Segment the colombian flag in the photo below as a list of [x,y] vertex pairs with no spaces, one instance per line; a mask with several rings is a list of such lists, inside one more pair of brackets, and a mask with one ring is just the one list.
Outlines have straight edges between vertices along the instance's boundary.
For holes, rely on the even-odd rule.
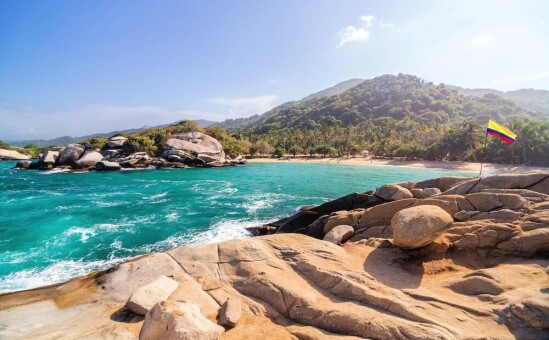
[[487,134],[490,135],[494,136],[502,140],[507,143],[512,144],[514,143],[517,135],[505,127],[497,123],[490,119],[489,120],[487,130]]

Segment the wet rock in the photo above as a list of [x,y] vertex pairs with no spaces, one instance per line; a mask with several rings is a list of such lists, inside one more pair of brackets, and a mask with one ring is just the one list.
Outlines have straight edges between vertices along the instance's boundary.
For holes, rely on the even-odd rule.
[[178,287],[179,283],[163,275],[157,278],[148,284],[138,289],[131,295],[126,304],[126,305],[130,310],[139,315],[145,315],[153,306],[162,301],[167,299]]
[[393,244],[405,249],[413,249],[421,247],[431,243],[453,223],[452,217],[445,211],[437,206],[426,205],[424,206],[419,206],[406,209],[400,211],[395,214],[391,221],[391,225],[393,232]]
[[212,340],[219,339],[224,331],[223,327],[216,324],[204,317],[201,313],[199,305],[191,303],[180,302],[162,301],[154,306],[147,314],[138,339],[143,340],[171,339],[188,340],[193,340],[197,339],[204,340]]
[[22,169],[29,169],[30,165],[31,165],[31,161],[27,160],[21,160],[16,163],[15,168]]
[[106,161],[101,161],[96,163],[95,167],[97,171],[116,171],[121,169],[121,165],[120,164],[116,162]]
[[324,237],[323,240],[326,241],[336,244],[340,244],[343,243],[353,236],[354,232],[354,228],[352,226],[346,225],[338,225],[330,230]]

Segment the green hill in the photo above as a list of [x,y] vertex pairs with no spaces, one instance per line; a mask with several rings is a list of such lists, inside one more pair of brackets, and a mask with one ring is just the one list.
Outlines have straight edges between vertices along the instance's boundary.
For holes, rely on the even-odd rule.
[[482,97],[487,94],[493,94],[505,99],[512,101],[525,109],[542,114],[549,115],[549,90],[522,89],[506,92],[490,89],[470,89],[453,86],[449,86],[454,89],[460,94],[467,96]]
[[468,118],[484,123],[490,118],[504,122],[517,117],[530,118],[538,117],[538,114],[526,110],[511,101],[490,93],[480,98],[460,95],[456,90],[443,84],[435,85],[412,75],[384,75],[361,83],[337,95],[326,97],[315,98],[298,102],[288,103],[283,107],[276,108],[276,113],[272,114],[267,118],[247,127],[255,133],[266,133],[287,128],[307,130],[336,126],[344,126],[355,125],[366,121],[371,118],[376,119],[384,117],[393,118],[397,120],[408,119],[422,123],[431,123],[441,124],[458,122]]

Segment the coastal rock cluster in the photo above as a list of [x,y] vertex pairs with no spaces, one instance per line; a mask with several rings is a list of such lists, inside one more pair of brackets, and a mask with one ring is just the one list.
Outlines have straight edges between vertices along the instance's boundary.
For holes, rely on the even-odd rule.
[[105,171],[114,171],[126,168],[177,168],[200,167],[219,167],[246,164],[246,160],[240,156],[234,159],[227,157],[224,152],[221,143],[212,137],[199,132],[190,132],[171,136],[164,144],[163,149],[159,157],[152,157],[146,152],[128,152],[124,145],[128,139],[122,136],[117,136],[110,138],[106,150],[99,150],[87,145],[75,144],[52,148],[42,153],[36,161],[30,162],[28,156],[14,159],[20,159],[15,168],[28,169],[51,170],[55,168],[70,171],[86,171],[90,170]]
[[188,245],[136,258],[104,271],[58,285],[0,296],[0,337],[12,338],[103,337],[153,339],[167,338],[190,339],[329,339],[333,338],[406,339],[541,339],[549,337],[549,173],[523,175],[504,175],[482,178],[443,178],[426,181],[392,184],[364,194],[352,194],[318,206],[304,207],[295,215],[254,231],[273,234],[212,244]]

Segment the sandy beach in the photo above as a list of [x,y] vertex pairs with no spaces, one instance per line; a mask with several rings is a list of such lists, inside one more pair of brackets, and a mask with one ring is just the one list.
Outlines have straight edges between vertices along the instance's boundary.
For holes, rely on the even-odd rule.
[[[312,163],[334,164],[355,165],[390,166],[402,166],[416,168],[435,168],[451,170],[479,172],[480,168],[480,163],[452,161],[432,161],[416,160],[412,161],[400,160],[392,160],[374,159],[358,157],[352,158],[325,158],[291,157],[289,158],[285,157],[281,159],[269,158],[257,158],[247,159],[250,163],[273,162],[289,162]],[[502,164],[484,163],[483,168],[483,176],[506,173],[533,173],[548,172],[549,168],[545,167],[541,167],[517,165]]]

